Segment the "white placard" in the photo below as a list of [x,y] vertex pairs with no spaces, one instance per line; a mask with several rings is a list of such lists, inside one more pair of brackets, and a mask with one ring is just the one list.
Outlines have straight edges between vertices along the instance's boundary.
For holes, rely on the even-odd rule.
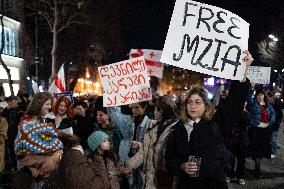
[[248,49],[249,28],[249,24],[244,20],[235,14],[221,8],[189,0],[176,0],[174,9],[162,54],[161,61],[181,68],[187,69],[206,74],[228,79],[237,80],[243,79],[245,67],[245,65],[242,61],[243,56],[242,51]]
[[145,60],[143,56],[140,57],[123,61],[109,65],[100,67],[98,69],[103,89],[103,106],[106,107],[117,106],[135,103],[143,101],[151,100],[152,98],[151,90],[146,67]]
[[252,82],[260,84],[270,84],[271,67],[266,67],[254,66],[250,66],[248,72],[247,76],[250,80]]

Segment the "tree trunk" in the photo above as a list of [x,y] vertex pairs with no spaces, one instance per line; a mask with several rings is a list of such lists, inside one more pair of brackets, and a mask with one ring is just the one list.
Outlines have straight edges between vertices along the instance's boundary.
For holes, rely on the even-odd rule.
[[[12,83],[10,69],[7,67],[2,58],[2,54],[4,49],[5,42],[4,41],[4,23],[3,21],[4,15],[2,14],[0,18],[1,20],[2,31],[1,32],[1,40],[2,38],[0,53],[0,62],[3,67],[4,68],[6,72],[8,77],[8,81],[10,90],[12,96],[14,96],[14,93]],[[2,12],[4,12],[4,6],[2,6],[2,10]],[[2,5],[4,4],[3,0],[1,2]]]
[[57,60],[57,34],[54,30],[53,35],[53,41],[51,54],[52,58],[52,70],[50,78],[50,83],[51,83],[56,74]]
[[50,85],[53,80],[56,74],[57,66],[57,56],[58,40],[58,21],[59,17],[58,16],[58,12],[57,1],[54,1],[54,18],[53,31],[53,41],[51,54],[52,58],[52,70],[51,75],[49,81]]

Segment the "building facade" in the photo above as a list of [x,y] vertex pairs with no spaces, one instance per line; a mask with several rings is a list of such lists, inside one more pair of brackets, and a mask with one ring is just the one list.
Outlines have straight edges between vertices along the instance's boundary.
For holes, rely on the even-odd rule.
[[[21,49],[20,50],[19,39],[20,35],[21,23],[15,20],[16,18],[16,0],[10,0],[6,1],[4,0],[4,3],[0,5],[2,11],[4,5],[4,10],[3,14],[4,14],[3,20],[4,28],[4,47],[1,56],[5,64],[10,70],[14,94],[16,95],[20,87],[20,81],[23,77],[21,73],[25,63],[23,58],[23,53]],[[0,83],[2,83],[5,92],[5,96],[11,95],[9,86],[8,81],[8,76],[4,68],[0,64]],[[1,37],[2,35],[2,27],[0,24],[0,31]],[[0,47],[2,44],[2,37],[0,38]]]

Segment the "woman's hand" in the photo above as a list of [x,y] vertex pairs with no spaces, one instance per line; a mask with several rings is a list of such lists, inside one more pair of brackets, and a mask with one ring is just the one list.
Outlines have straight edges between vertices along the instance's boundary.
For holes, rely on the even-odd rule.
[[248,68],[254,60],[252,56],[248,50],[246,50],[242,52],[246,55],[245,56],[242,60],[244,60],[242,61],[246,63],[246,68]]
[[186,173],[189,174],[193,174],[197,172],[198,170],[198,165],[197,167],[196,163],[192,162],[188,162],[181,164],[180,168]]
[[127,165],[126,166],[122,166],[118,167],[119,172],[123,175],[128,176],[132,174],[133,170],[133,168],[131,166]]
[[137,149],[137,150],[141,148],[142,147],[142,143],[141,142],[133,141],[132,144],[132,149]]
[[252,57],[252,56],[248,50],[246,50],[242,52],[246,55],[245,56],[242,60],[243,60],[244,63],[245,61],[246,67],[243,80],[241,81],[243,82],[247,81],[246,80],[248,69],[251,64],[254,60]]

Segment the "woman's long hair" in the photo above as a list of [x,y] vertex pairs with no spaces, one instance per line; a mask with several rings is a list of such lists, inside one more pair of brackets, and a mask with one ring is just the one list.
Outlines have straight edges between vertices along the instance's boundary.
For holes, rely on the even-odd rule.
[[212,120],[213,117],[216,111],[213,105],[210,101],[208,97],[208,94],[206,90],[202,88],[196,87],[192,89],[191,89],[186,98],[183,104],[182,110],[181,113],[181,117],[183,121],[187,122],[188,119],[191,119],[190,115],[188,113],[187,108],[187,104],[190,97],[195,94],[201,97],[202,100],[205,105],[205,111],[201,118],[205,119],[206,120]]
[[172,100],[170,96],[164,95],[166,96],[159,97],[157,100],[155,105],[158,111],[162,111],[161,117],[162,117],[160,121],[161,122],[163,123],[164,122],[167,120],[171,119],[175,119],[177,118],[176,109],[176,105],[174,101]]
[[63,97],[61,97],[57,100],[55,105],[53,109],[55,115],[58,115],[58,109],[60,105],[61,102],[64,102],[66,107],[66,114],[68,117],[69,118],[73,118],[74,116],[74,110],[72,104],[72,103],[68,98],[61,96]]
[[50,93],[46,92],[42,92],[35,94],[35,95],[29,105],[27,109],[26,114],[30,116],[36,116],[38,120],[42,120],[42,116],[43,116],[42,112],[42,108],[45,102],[49,100],[51,100],[51,104],[53,104],[53,97]]

